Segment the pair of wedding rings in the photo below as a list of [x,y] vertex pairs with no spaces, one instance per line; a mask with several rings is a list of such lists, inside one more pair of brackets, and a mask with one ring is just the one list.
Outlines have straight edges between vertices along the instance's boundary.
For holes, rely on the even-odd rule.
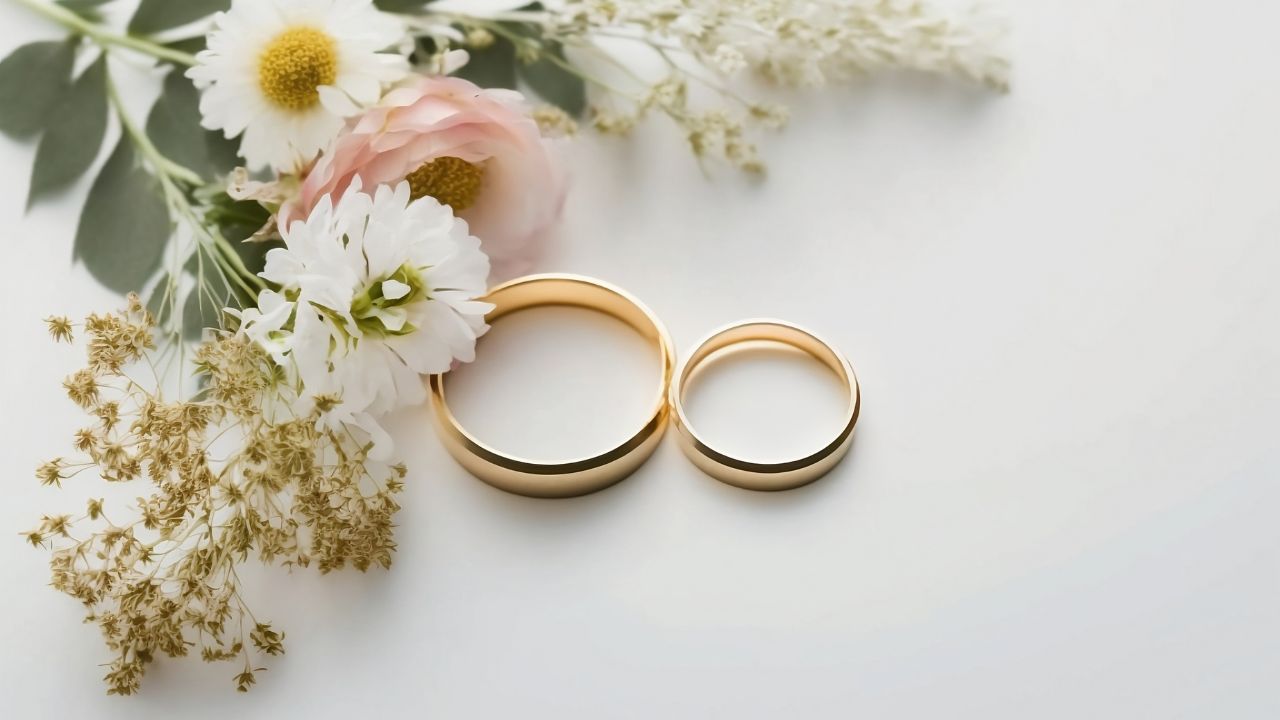
[[[522,459],[489,447],[461,426],[446,403],[446,374],[432,375],[429,380],[437,426],[446,449],[467,471],[490,485],[515,494],[545,498],[575,497],[604,489],[626,478],[646,461],[660,442],[669,420],[673,416],[681,448],[699,469],[719,480],[745,489],[771,491],[793,489],[818,479],[836,465],[847,452],[860,412],[860,387],[851,365],[837,350],[807,330],[779,320],[752,320],[738,322],[715,331],[701,342],[676,372],[674,348],[665,328],[653,312],[627,292],[597,280],[576,275],[552,274],[521,277],[493,288],[484,299],[495,306],[486,319],[492,323],[505,316],[531,307],[568,306],[600,311],[627,323],[655,346],[660,356],[661,376],[651,413],[644,425],[620,445],[591,457],[563,462],[539,462]],[[744,349],[781,346],[798,349],[818,360],[838,376],[849,396],[840,431],[819,450],[801,458],[779,462],[759,462],[740,459],[716,450],[701,438],[690,423],[683,406],[686,390],[699,371],[726,354]]]

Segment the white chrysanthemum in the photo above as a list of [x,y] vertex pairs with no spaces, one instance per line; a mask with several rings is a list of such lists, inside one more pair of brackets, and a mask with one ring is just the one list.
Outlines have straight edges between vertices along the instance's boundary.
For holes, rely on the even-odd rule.
[[404,40],[405,28],[394,16],[378,11],[369,0],[235,0],[229,10],[217,15],[206,49],[197,55],[198,64],[186,73],[202,91],[200,108],[205,128],[223,131],[228,138],[243,135],[239,152],[253,169],[269,166],[279,171],[294,172],[311,159],[343,128],[345,118],[357,113],[361,107],[377,102],[385,86],[403,77],[409,71],[405,57],[394,52],[382,52]]
[[244,311],[242,328],[302,384],[301,396],[309,402],[327,398],[326,420],[332,423],[352,422],[383,438],[375,418],[397,407],[424,402],[426,393],[419,375],[448,371],[454,361],[473,361],[476,339],[488,329],[483,319],[493,306],[474,299],[484,293],[490,263],[464,222],[430,196],[410,202],[410,185],[380,186],[373,197],[363,192],[357,182],[335,206],[327,196],[306,219],[294,222],[282,233],[286,247],[270,250],[262,277],[280,286],[280,291],[265,290],[258,297],[258,308]]

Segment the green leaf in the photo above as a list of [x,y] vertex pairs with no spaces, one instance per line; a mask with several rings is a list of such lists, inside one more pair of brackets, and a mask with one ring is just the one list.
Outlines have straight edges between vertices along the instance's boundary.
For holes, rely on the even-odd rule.
[[408,13],[420,10],[427,4],[434,0],[374,0],[374,4],[377,8],[386,12]]
[[89,169],[97,155],[106,132],[108,109],[106,85],[106,56],[103,55],[81,75],[57,106],[40,141],[33,166],[27,205],[31,207],[38,200],[69,185]]
[[103,18],[102,14],[96,9],[102,5],[112,2],[114,0],[57,0],[57,4],[61,5],[76,14],[92,22],[100,22]]
[[265,242],[241,243],[266,226],[272,214],[258,202],[251,200],[236,201],[224,194],[213,200],[211,208],[205,213],[205,220],[217,228],[222,236],[233,244],[249,269],[256,274],[263,269],[264,248],[270,244]]
[[[276,240],[260,242],[232,242],[233,248],[248,270],[256,275],[262,272],[265,267],[267,253],[272,249],[279,247],[284,247],[283,242]],[[250,299],[256,302],[255,297]]]
[[129,23],[128,30],[131,34],[148,35],[172,28],[183,26],[229,8],[231,0],[143,0]]
[[146,132],[161,153],[171,160],[205,177],[210,177],[230,172],[238,163],[236,145],[221,134],[202,129],[199,108],[199,93],[179,68],[166,75],[162,91],[148,117]]
[[[559,107],[571,116],[580,117],[586,109],[586,89],[584,79],[566,68],[567,63],[562,44],[544,37],[542,28],[537,24],[525,22],[500,22],[503,34],[495,33],[494,42],[486,48],[469,49],[471,60],[455,74],[484,87],[517,88],[517,77],[542,99]],[[520,7],[520,11],[537,12],[544,8],[537,2]],[[519,53],[510,36],[515,36],[522,47]],[[535,53],[537,57],[531,62],[522,62]]]
[[203,35],[193,37],[179,40],[165,44],[165,47],[192,55],[196,55],[207,47],[207,36]]
[[483,88],[516,88],[516,54],[514,45],[507,38],[495,37],[494,42],[486,48],[469,50],[470,56],[469,62],[454,74],[468,80]]
[[93,183],[80,218],[75,241],[74,257],[82,261],[97,280],[109,288],[122,293],[140,289],[158,266],[172,228],[167,205],[160,193],[157,181],[135,162],[133,145],[128,137],[123,136]]
[[70,39],[63,41],[49,41],[32,43],[17,48],[0,63],[0,131],[13,137],[24,138],[33,135],[43,127],[47,118],[71,85],[71,75],[78,39]]
[[571,72],[547,55],[553,57],[563,63],[567,63],[560,43],[551,41],[543,42],[543,54],[534,63],[518,65],[519,77],[542,99],[557,106],[573,117],[581,117],[586,108],[586,90],[583,78]]

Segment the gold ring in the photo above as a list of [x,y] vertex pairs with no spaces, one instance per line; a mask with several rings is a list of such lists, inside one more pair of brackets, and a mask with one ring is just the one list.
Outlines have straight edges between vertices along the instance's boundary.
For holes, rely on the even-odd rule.
[[[696,466],[709,475],[728,484],[751,490],[776,491],[796,488],[817,480],[838,464],[848,451],[860,411],[860,387],[853,369],[847,359],[832,346],[812,333],[795,325],[777,320],[749,320],[735,323],[715,331],[702,341],[684,363],[670,388],[670,402],[681,448]],[[714,449],[701,439],[691,425],[683,407],[684,395],[693,376],[708,363],[736,351],[780,345],[800,350],[815,358],[835,373],[848,391],[849,400],[841,431],[820,450],[802,458],[778,462],[753,462],[732,457]]]
[[481,442],[461,426],[446,404],[445,374],[432,375],[429,381],[437,427],[446,449],[467,471],[488,484],[511,493],[540,498],[563,498],[583,495],[606,488],[624,479],[644,463],[659,443],[667,424],[669,413],[666,394],[674,369],[674,351],[665,327],[649,309],[624,290],[591,278],[564,274],[544,274],[517,278],[491,289],[483,300],[496,306],[487,316],[489,323],[526,308],[552,306],[578,307],[602,312],[623,321],[656,346],[661,360],[661,377],[649,417],[642,427],[621,444],[605,452],[586,458],[562,462],[535,462],[503,453]]

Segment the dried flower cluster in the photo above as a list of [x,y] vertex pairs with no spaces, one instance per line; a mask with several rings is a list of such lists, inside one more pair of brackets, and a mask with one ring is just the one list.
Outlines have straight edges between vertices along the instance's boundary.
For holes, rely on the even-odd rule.
[[608,0],[571,0],[549,17],[552,32],[559,37],[587,37],[606,29],[625,29],[650,40],[660,49],[665,46],[693,56],[700,64],[729,76],[749,68],[781,84],[813,88],[858,73],[896,67],[970,78],[1000,90],[1007,89],[1009,64],[997,49],[1001,27],[975,7],[950,8],[928,0],[664,0],[640,3]]
[[[392,443],[379,422],[388,411],[426,400],[420,377],[472,359],[491,306],[480,301],[488,282],[523,273],[536,261],[563,207],[565,184],[553,140],[586,127],[622,135],[648,116],[666,116],[678,126],[698,162],[718,158],[750,173],[764,170],[751,133],[785,126],[788,109],[742,95],[743,73],[787,87],[812,87],[885,67],[966,77],[1003,91],[1009,70],[999,44],[1001,29],[972,12],[951,13],[927,0],[515,0],[502,12],[473,11],[470,4],[399,0],[247,0],[140,2],[125,29],[114,28],[97,8],[114,0],[19,0],[67,30],[68,40],[29,42],[0,60],[0,85],[23,96],[0,104],[0,134],[39,139],[29,205],[87,172],[113,115],[123,132],[89,190],[77,230],[76,255],[96,278],[117,292],[150,288],[146,306],[133,294],[124,310],[73,323],[63,316],[46,319],[53,340],[84,343],[89,362],[64,380],[65,392],[90,418],[73,436],[74,458],[53,458],[35,470],[40,483],[55,487],[85,472],[111,483],[147,484],[133,508],[92,500],[82,514],[45,516],[26,539],[52,551],[53,587],[81,601],[114,654],[106,679],[111,694],[134,693],[148,664],[160,654],[240,663],[235,685],[243,692],[255,683],[256,658],[283,653],[283,634],[252,615],[236,569],[253,554],[263,562],[320,569],[389,567],[394,549],[393,518],[406,468],[391,463]],[[146,122],[125,107],[115,83],[125,57],[140,55],[169,68]],[[208,31],[179,43],[158,41],[199,25]],[[203,336],[188,367],[186,342]],[[522,89],[548,104],[530,105]]]
[[[64,382],[68,396],[91,416],[91,424],[75,433],[73,444],[81,461],[51,460],[36,471],[42,484],[57,484],[88,470],[111,482],[145,481],[152,487],[126,519],[92,499],[82,515],[48,515],[26,536],[33,545],[51,547],[52,586],[82,602],[114,655],[105,678],[110,694],[136,693],[147,664],[161,653],[176,658],[197,650],[203,660],[241,662],[234,683],[243,692],[255,682],[255,657],[282,654],[284,634],[255,617],[243,599],[236,567],[255,554],[262,562],[305,567],[314,563],[323,573],[345,567],[389,567],[395,547],[392,521],[406,468],[369,462],[370,445],[351,427],[324,429],[318,421],[324,402],[309,415],[297,416],[291,410],[298,392],[266,353],[242,334],[224,331],[215,334],[195,351],[195,373],[200,389],[186,400],[169,400],[132,376],[154,364],[153,318],[134,295],[123,312],[90,316],[78,329],[88,349],[88,364]],[[49,330],[56,340],[72,341],[73,325],[64,318],[49,318]]]

